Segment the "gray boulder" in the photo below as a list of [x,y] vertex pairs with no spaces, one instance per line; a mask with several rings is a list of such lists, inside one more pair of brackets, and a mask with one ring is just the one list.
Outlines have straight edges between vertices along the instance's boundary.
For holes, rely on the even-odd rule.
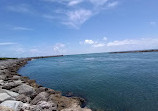
[[6,75],[0,75],[0,80],[5,80],[6,79]]
[[0,80],[0,86],[2,87],[4,84],[4,80]]
[[9,100],[7,100],[3,102],[0,104],[0,106],[7,107],[11,109],[13,109],[13,111],[20,111],[21,107],[22,109],[23,103],[19,101]]
[[8,90],[2,89],[0,89],[0,102],[2,102],[6,100],[15,100],[15,96],[16,98],[19,94]]
[[0,89],[0,93],[6,93],[10,96],[12,97],[16,97],[20,94],[10,91],[11,90],[1,89]]
[[15,74],[12,78],[12,80],[18,80],[22,77],[16,75]]
[[3,88],[5,89],[9,89],[8,90],[16,87],[22,84],[22,81],[21,80],[17,80],[19,81],[8,82],[4,84],[3,83]]
[[35,94],[35,89],[32,87],[28,85],[24,84],[21,85],[13,89],[10,90],[20,93],[19,94],[32,95],[34,92]]
[[6,100],[12,99],[12,97],[6,93],[0,93],[0,102],[2,102]]
[[4,70],[0,70],[0,75],[6,74],[5,73],[5,71]]
[[46,90],[46,88],[44,87],[40,87],[36,89],[37,94],[42,93],[40,92],[45,92]]
[[42,92],[38,94],[30,103],[34,105],[35,105],[40,101],[47,101],[49,97],[49,94],[45,92]]

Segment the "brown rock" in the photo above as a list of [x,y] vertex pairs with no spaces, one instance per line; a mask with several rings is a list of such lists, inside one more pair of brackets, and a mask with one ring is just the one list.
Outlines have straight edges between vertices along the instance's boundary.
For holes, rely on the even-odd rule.
[[26,96],[23,94],[20,95],[15,98],[17,99],[15,100],[20,101],[24,103],[29,103],[31,100],[31,98]]
[[0,111],[13,111],[13,109],[3,106],[0,106]]

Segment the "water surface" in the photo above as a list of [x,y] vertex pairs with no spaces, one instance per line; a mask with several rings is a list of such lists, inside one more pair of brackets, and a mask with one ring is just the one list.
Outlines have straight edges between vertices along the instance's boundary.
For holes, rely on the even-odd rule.
[[138,53],[116,54],[100,53],[96,54],[74,55],[59,57],[50,58],[38,59],[31,61],[24,67],[19,70],[19,73],[32,79],[34,79],[40,84],[46,87],[52,88],[56,90],[62,91],[64,93],[69,92],[73,92],[73,94],[82,96],[86,98],[88,102],[88,107],[96,109],[101,109],[105,111],[107,110],[110,111],[158,111],[158,55],[157,51],[152,53]]

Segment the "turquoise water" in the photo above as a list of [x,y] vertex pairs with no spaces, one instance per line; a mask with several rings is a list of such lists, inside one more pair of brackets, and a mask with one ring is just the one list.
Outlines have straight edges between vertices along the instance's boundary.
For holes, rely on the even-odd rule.
[[64,93],[71,92],[75,95],[83,96],[88,101],[87,106],[91,108],[111,111],[158,111],[158,53],[154,52],[152,53],[139,53],[117,54],[100,53],[96,54],[74,55],[64,56],[62,57],[38,59],[31,61],[24,67],[19,70],[19,73],[25,76],[29,76],[31,79],[35,79],[41,85],[61,91]]

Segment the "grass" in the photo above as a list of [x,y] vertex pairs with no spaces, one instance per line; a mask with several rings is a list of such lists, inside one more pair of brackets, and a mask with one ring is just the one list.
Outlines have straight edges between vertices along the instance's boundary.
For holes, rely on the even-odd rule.
[[18,59],[16,58],[8,58],[2,57],[4,58],[0,58],[0,60],[4,60],[13,59]]

